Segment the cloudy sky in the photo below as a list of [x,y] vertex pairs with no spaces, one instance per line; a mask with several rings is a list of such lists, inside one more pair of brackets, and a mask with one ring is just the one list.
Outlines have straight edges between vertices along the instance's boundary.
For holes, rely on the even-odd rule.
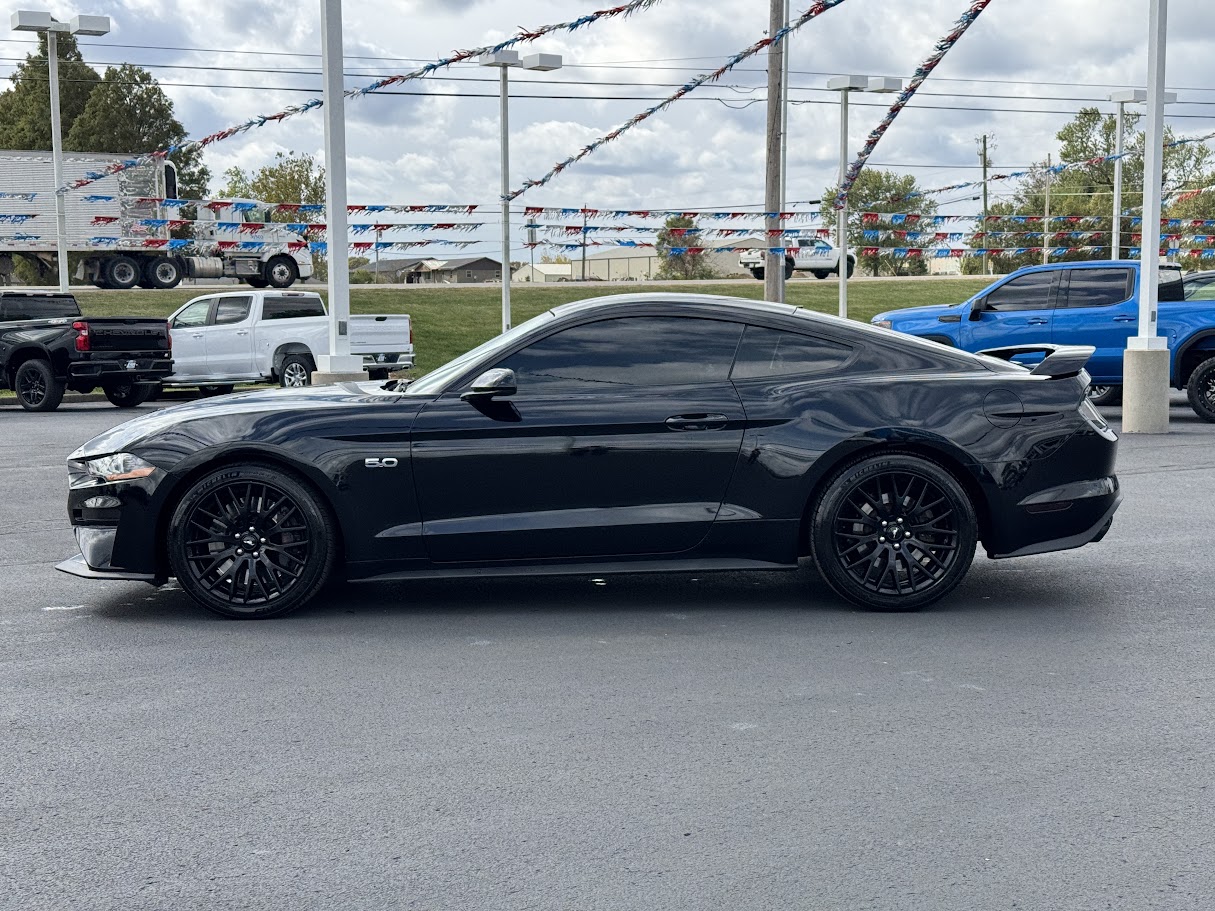
[[[976,177],[978,134],[992,134],[996,169],[1016,169],[1058,152],[1054,134],[1084,104],[1113,109],[1104,99],[1114,89],[1145,84],[1148,0],[995,0],[892,127],[870,162],[914,175],[928,188]],[[563,54],[566,68],[548,74],[518,72],[512,78],[512,186],[543,174],[556,162],[764,35],[769,5],[761,0],[665,0],[647,12],[537,41],[530,49]],[[179,118],[195,137],[319,95],[319,1],[209,0],[204,5],[166,0],[81,0],[74,7],[49,6],[60,19],[81,12],[109,14],[115,26],[110,36],[81,42],[90,64],[130,62],[150,68],[176,103]],[[521,196],[518,204],[612,208],[742,208],[763,200],[764,56],[758,56],[607,146],[543,187]],[[468,64],[347,105],[350,200],[369,203],[496,203],[498,182],[497,72]],[[833,181],[838,162],[838,107],[824,80],[835,72],[908,77],[966,5],[965,0],[850,0],[803,27],[791,40],[790,199],[814,199]],[[567,20],[605,3],[544,0],[344,0],[347,86],[351,87],[514,34],[517,28]],[[1181,136],[1215,131],[1215,59],[1210,0],[1173,0],[1170,13],[1169,86],[1181,95],[1167,121]],[[281,150],[323,152],[322,116],[315,112],[217,144],[206,157],[216,176],[231,166],[255,169]],[[855,153],[893,96],[853,96],[852,148]],[[25,37],[12,33],[4,41],[4,75],[24,52]],[[973,212],[975,203],[961,200],[942,211]]]

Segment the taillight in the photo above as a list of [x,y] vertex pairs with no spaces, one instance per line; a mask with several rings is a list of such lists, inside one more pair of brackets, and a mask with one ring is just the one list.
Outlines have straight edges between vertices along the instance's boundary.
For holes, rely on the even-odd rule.
[[72,328],[78,333],[75,339],[75,350],[82,352],[86,352],[91,350],[91,344],[87,322],[81,321],[77,321],[73,323]]
[[166,342],[167,348],[170,352],[172,349],[172,344],[171,323],[168,321],[166,321]]
[[409,342],[412,347],[414,342],[413,331],[412,321],[410,321],[409,338]]

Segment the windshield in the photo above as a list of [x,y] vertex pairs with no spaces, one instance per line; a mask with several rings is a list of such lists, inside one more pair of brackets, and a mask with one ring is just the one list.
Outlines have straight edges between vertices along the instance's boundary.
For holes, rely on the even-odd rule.
[[413,382],[402,391],[407,395],[432,395],[442,392],[451,381],[462,373],[472,364],[496,351],[507,349],[518,339],[539,325],[552,319],[554,315],[550,312],[545,312],[519,325],[471,350]]

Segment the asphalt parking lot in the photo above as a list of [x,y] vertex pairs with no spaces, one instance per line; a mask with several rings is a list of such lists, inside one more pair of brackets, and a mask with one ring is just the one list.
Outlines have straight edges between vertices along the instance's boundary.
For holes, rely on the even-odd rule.
[[65,457],[75,446],[130,415],[103,404],[69,404],[53,415],[30,415],[0,403],[0,706],[4,727],[0,763],[0,906],[22,909],[266,908],[331,909],[1090,909],[1209,908],[1213,893],[1214,647],[1215,429],[1175,406],[1170,436],[1123,438],[1118,464],[1126,500],[1106,541],[1077,551],[999,562],[979,558],[964,585],[941,605],[917,615],[861,613],[829,595],[808,566],[796,573],[457,582],[339,586],[312,606],[279,622],[231,623],[204,613],[173,586],[91,582],[56,573],[52,565],[76,551],[65,513]]

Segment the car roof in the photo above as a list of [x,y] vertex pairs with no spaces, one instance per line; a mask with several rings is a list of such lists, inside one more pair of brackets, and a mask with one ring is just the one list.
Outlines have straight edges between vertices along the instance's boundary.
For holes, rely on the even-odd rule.
[[744,319],[749,315],[772,314],[790,316],[800,309],[794,305],[752,300],[721,295],[678,293],[635,293],[611,295],[586,299],[565,304],[552,308],[553,316],[564,317],[593,310],[622,308],[634,304],[663,304],[718,308]]

